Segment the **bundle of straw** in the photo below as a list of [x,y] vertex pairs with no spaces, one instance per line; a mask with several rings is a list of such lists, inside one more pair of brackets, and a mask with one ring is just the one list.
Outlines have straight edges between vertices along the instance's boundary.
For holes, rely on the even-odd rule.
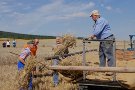
[[64,54],[66,49],[67,49],[64,45],[60,44],[62,45],[58,45],[54,50],[54,55],[63,55]]
[[24,67],[25,68],[20,71],[19,72],[19,78],[18,82],[20,87],[27,88],[28,86],[28,82],[29,84],[30,76],[33,74],[31,73],[33,69],[36,65],[37,64],[35,58],[35,57],[30,56],[26,61],[26,63]]
[[30,79],[30,75],[28,73],[27,74],[25,70],[21,70],[20,72],[19,70],[19,81],[18,79],[19,88],[27,88],[28,86],[29,81]]
[[[68,48],[72,48],[72,47],[76,46],[76,39],[73,35],[67,34],[65,35],[63,35],[62,38],[63,40],[61,41],[63,41],[61,45],[58,45],[56,49],[54,51],[54,55],[61,55],[69,53],[68,52]],[[60,73],[64,76],[72,79],[76,79],[82,76],[82,74],[83,76],[82,71],[59,71],[59,73]],[[67,65],[73,66],[77,66],[81,65],[81,62],[79,61],[75,61],[76,57],[72,58],[74,57],[67,57],[67,58],[61,61],[60,64],[60,65],[65,66],[69,66]]]
[[54,55],[62,55],[66,53],[68,53],[68,48],[72,48],[72,47],[76,46],[76,39],[73,35],[67,34],[65,35],[63,35],[62,38],[63,40],[61,41],[63,41],[62,44],[63,45],[58,45],[56,49],[54,49]]
[[76,46],[76,39],[73,35],[67,34],[65,35],[63,35],[63,45],[67,47],[71,47],[72,48],[74,46]]
[[[61,61],[60,64],[62,66],[81,66],[82,64],[81,60],[78,59],[78,56],[70,56],[72,57],[68,57]],[[70,70],[72,71],[66,70],[60,70],[59,73],[66,77],[73,79],[77,79],[83,76],[83,71],[76,71]]]

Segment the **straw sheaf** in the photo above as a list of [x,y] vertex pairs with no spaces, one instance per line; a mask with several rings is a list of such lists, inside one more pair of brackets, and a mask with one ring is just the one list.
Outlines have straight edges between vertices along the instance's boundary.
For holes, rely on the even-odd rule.
[[31,73],[33,69],[36,65],[37,64],[35,59],[36,58],[31,56],[27,58],[29,59],[26,60],[26,65],[25,63],[24,70],[23,68],[20,72],[19,70],[19,78],[18,82],[20,86],[21,87],[25,88],[28,87],[28,82],[29,84],[30,77],[32,73]]
[[31,73],[31,72],[36,65],[37,64],[36,59],[34,56],[32,56],[28,57],[28,59],[26,61],[26,63],[24,69],[27,73]]
[[[68,57],[61,61],[60,64],[62,66],[81,66],[82,64],[83,63],[79,60],[80,59],[76,57],[78,56],[71,56],[73,57]],[[77,79],[81,77],[82,77],[83,73],[83,71],[76,71],[70,70],[72,71],[66,70],[62,71],[64,70],[60,70],[59,73],[60,73],[64,76],[72,79]]]
[[63,55],[65,51],[66,47],[65,46],[61,44],[62,45],[57,45],[56,49],[55,47],[54,50],[54,55]]
[[76,38],[74,36],[67,34],[65,35],[63,35],[62,40],[63,38],[63,43],[62,44],[57,46],[54,50],[54,55],[62,55],[68,51],[68,48],[72,48],[72,47],[76,46]]
[[25,72],[25,70],[21,70],[20,72],[19,70],[19,74],[18,78],[19,76],[18,80],[19,88],[24,87],[22,88],[27,88],[28,86],[28,85],[30,78],[28,77],[30,77],[28,73]]
[[72,48],[74,46],[76,46],[76,39],[73,35],[67,34],[65,35],[63,35],[63,45],[67,47],[71,47]]
[[[63,42],[62,44],[57,46],[54,50],[54,55],[62,55],[66,53],[67,51],[68,53],[68,48],[72,48],[72,47],[76,46],[76,39],[73,35],[67,34],[62,36]],[[81,62],[80,61],[76,61],[77,58],[73,57],[67,57],[66,59],[61,61],[60,64],[60,65],[65,66],[70,66],[68,65],[73,66],[80,66],[81,64]],[[82,76],[82,71],[58,71],[64,76],[72,79],[76,79]]]

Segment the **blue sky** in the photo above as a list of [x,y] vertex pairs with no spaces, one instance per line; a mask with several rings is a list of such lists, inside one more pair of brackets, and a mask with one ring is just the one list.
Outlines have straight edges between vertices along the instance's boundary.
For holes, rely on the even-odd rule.
[[5,31],[21,33],[29,34],[44,35],[53,35],[57,36],[62,35],[68,33],[70,33],[76,36],[87,37],[92,34],[92,27],[94,22],[92,20],[89,16],[90,12],[95,9],[98,9],[100,12],[102,17],[106,18],[109,22],[113,33],[115,34],[116,38],[121,40],[124,39],[128,40],[129,39],[128,35],[131,34],[135,34],[135,9],[134,11],[135,5],[135,0],[0,0],[0,31]]

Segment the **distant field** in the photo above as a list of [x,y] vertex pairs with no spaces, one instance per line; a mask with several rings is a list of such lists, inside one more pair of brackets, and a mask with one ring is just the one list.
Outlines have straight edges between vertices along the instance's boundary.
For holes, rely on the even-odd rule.
[[[20,53],[23,46],[29,40],[24,40],[18,39],[17,42],[17,47],[15,48],[12,47],[8,48],[3,48],[2,46],[2,42],[4,42],[0,40],[0,69],[1,67],[0,72],[1,72],[0,77],[0,90],[17,90],[17,81],[16,77],[17,73],[17,66],[18,56],[11,53],[9,52],[12,52],[18,54]],[[53,87],[52,81],[52,77],[50,76],[46,77],[43,77],[34,79],[34,85],[36,86],[36,90],[65,90],[77,90],[77,85],[75,84],[70,83],[63,80],[61,76],[60,79],[60,83],[58,87]],[[53,55],[52,48],[55,44],[55,40],[53,39],[43,39],[42,41],[41,39],[38,47],[37,56],[37,60],[38,60],[51,65],[51,61],[46,61],[45,62],[44,57],[48,56],[52,56]],[[86,62],[89,63],[90,66],[98,67],[99,58],[98,57],[98,52],[88,52],[90,53],[86,53]],[[128,66],[130,67],[135,66],[135,60],[130,60],[130,61],[123,59],[119,60],[117,60],[117,66],[125,67]],[[131,81],[135,80],[135,78],[127,77],[135,74],[128,74],[122,75],[124,74],[118,74],[118,78],[120,79],[124,79],[130,82],[126,82],[128,83],[134,83]],[[83,41],[79,40],[77,42],[77,47],[76,47],[73,49],[69,49],[70,53],[71,52],[81,51],[83,49],[82,46],[82,42]],[[90,43],[92,44],[86,44],[86,49],[98,49],[98,44],[100,43],[94,42]],[[95,78],[104,79],[103,77],[97,74],[92,74],[87,76],[89,79],[89,77],[93,79]],[[115,44],[117,44],[117,49],[123,49],[124,47],[124,46],[123,41],[119,41]],[[76,58],[81,61],[82,61],[82,55],[76,55],[73,57],[75,61],[76,59]],[[128,48],[129,46],[129,42],[126,42],[126,46],[125,47]],[[108,78],[111,80],[111,77]],[[12,39],[11,40],[12,42]],[[94,75],[96,76],[93,76]]]

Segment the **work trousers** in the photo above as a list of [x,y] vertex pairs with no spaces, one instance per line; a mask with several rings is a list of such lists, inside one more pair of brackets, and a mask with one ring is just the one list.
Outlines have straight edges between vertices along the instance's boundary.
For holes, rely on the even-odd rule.
[[[114,49],[113,44],[115,42],[111,41],[102,41],[104,42],[100,42],[99,49],[99,57],[100,63],[100,67],[105,67],[106,65],[106,61],[107,63],[107,64],[109,67],[113,67],[114,65],[114,58],[113,47]],[[114,40],[114,36],[111,36],[107,38],[104,40],[108,39],[111,40],[109,39]],[[107,62],[106,60],[107,58]]]

